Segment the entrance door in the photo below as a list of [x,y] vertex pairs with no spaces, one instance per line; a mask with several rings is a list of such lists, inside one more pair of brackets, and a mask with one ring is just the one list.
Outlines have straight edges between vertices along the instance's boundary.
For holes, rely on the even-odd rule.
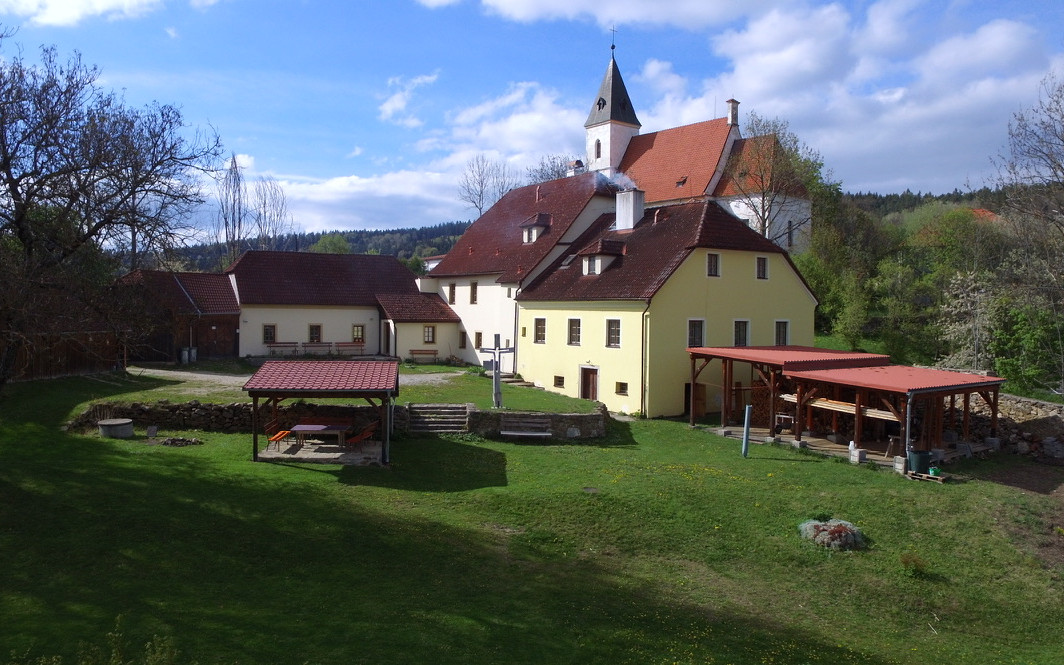
[[581,398],[590,400],[597,401],[597,388],[598,370],[595,368],[589,368],[585,367],[581,369]]

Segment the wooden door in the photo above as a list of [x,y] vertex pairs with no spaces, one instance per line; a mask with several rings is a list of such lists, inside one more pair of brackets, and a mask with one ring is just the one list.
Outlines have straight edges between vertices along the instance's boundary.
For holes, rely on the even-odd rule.
[[596,368],[581,368],[581,398],[590,400],[597,401],[597,386],[598,372]]

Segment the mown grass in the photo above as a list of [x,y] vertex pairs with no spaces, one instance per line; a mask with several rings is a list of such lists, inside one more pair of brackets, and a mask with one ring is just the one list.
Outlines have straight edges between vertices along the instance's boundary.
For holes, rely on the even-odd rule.
[[[755,446],[744,460],[735,443],[671,420],[612,423],[608,437],[591,445],[525,445],[461,438],[404,438],[394,442],[392,469],[251,463],[246,436],[193,432],[205,445],[169,448],[58,431],[58,425],[89,400],[176,388],[172,382],[142,377],[130,385],[74,379],[13,386],[0,403],[0,553],[0,653],[73,656],[80,641],[101,643],[120,614],[130,644],[143,644],[154,635],[172,636],[184,662],[263,663],[1059,663],[1064,652],[1064,568],[1036,555],[1052,540],[1061,505],[1051,497],[984,480],[1003,472],[1022,473],[1028,460],[1006,456],[953,468],[966,482],[924,484],[779,447]],[[858,524],[873,543],[867,551],[834,555],[797,538],[797,524],[813,516],[835,516]]]

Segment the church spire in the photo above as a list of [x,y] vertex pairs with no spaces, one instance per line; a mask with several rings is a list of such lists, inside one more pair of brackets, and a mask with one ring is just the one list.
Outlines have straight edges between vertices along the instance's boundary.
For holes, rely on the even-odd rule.
[[585,129],[607,122],[619,122],[639,128],[641,124],[636,116],[634,109],[612,52],[611,59],[599,89],[598,95],[585,124]]
[[585,123],[587,170],[602,172],[610,178],[618,173],[625,152],[631,139],[639,133],[641,125],[635,113],[634,108],[625,86],[615,59],[611,52],[611,58],[596,99]]

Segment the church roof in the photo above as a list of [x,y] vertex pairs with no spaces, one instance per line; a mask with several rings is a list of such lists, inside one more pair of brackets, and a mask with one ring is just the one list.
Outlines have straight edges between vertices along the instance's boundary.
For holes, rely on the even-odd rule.
[[[545,258],[595,196],[613,196],[608,180],[596,172],[588,173],[513,189],[475,221],[459,239],[450,252],[429,273],[430,277],[444,278],[455,276],[500,274],[498,282],[518,283]],[[531,219],[547,230],[536,242],[524,243],[522,230]]]
[[612,121],[620,122],[638,127],[641,126],[615,60],[612,56],[610,62],[599,89],[598,94],[585,123],[586,128]]
[[[704,248],[785,254],[778,246],[750,229],[746,224],[713,202],[700,201],[649,209],[632,230],[622,231],[610,230],[615,220],[615,214],[603,214],[579,240],[573,243],[571,254],[561,258],[518,295],[519,301],[626,300],[640,300],[652,298],[695,248]],[[572,257],[589,253],[606,253],[616,255],[608,268],[595,275],[584,275],[580,261]],[[616,251],[623,243],[623,252]]]
[[722,170],[727,159],[725,152],[732,129],[725,117],[635,136],[631,140],[618,170],[633,180],[646,194],[646,203],[683,200],[706,195],[718,171]]

